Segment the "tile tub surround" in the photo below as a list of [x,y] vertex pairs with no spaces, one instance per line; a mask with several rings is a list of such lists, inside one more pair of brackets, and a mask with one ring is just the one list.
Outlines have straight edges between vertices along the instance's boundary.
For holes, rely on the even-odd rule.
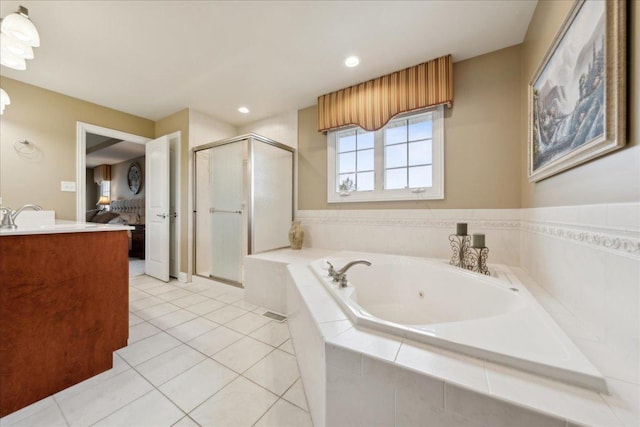
[[469,222],[469,233],[485,232],[489,249],[489,266],[498,262],[523,268],[527,273],[522,279],[541,304],[606,378],[610,388],[614,388],[616,415],[626,419],[630,425],[640,425],[640,264],[640,203],[627,203],[503,210],[341,210],[297,211],[296,219],[301,220],[306,233],[307,246],[341,250],[365,250],[374,252],[449,258],[448,234],[455,230],[455,222]]
[[[113,368],[0,419],[0,426],[136,426],[284,426],[311,426],[305,395],[299,377],[295,354],[291,343],[287,322],[280,323],[269,320],[254,322],[257,315],[266,309],[244,302],[242,289],[199,278],[188,284],[173,281],[168,284],[146,276],[129,278],[129,346],[113,354]],[[216,315],[222,310],[234,312],[236,316]],[[239,352],[252,357],[233,357]]]
[[244,297],[247,302],[267,308],[272,311],[283,314],[287,313],[286,304],[286,278],[288,274],[287,265],[291,263],[307,263],[325,256],[334,251],[314,248],[306,248],[302,250],[285,249],[266,252],[258,254],[245,256],[244,261]]
[[522,209],[520,250],[521,267],[528,272],[532,280],[527,285],[551,315],[606,378],[614,396],[609,400],[618,415],[632,425],[640,425],[640,203]]
[[456,223],[463,222],[468,223],[468,234],[484,233],[489,251],[488,263],[501,263],[509,265],[519,265],[520,213],[519,209],[403,209],[405,210],[391,209],[387,210],[298,210],[295,220],[300,220],[305,231],[305,247],[341,250],[375,252],[380,253],[449,259],[451,254],[448,236],[456,233]]
[[[509,280],[500,265],[493,265],[491,277],[450,266],[446,261],[366,252],[337,252],[308,264],[311,270],[355,326],[391,334],[488,361],[544,376],[599,392],[607,392],[607,386],[602,375],[581,352],[536,300],[517,280]],[[328,275],[327,261],[339,267],[354,259],[364,259],[372,262],[368,268],[354,268],[348,272],[349,286],[341,289]]]
[[[418,425],[426,420],[438,421],[440,425],[497,426],[527,425],[532,426],[565,426],[569,423],[593,426],[610,426],[635,425],[618,415],[618,409],[632,409],[617,401],[616,405],[608,401],[611,397],[551,380],[382,333],[355,328],[308,268],[301,265],[289,265],[290,279],[287,284],[287,299],[290,327],[315,426],[349,425],[356,417],[371,416],[372,420],[384,420],[391,425]],[[504,277],[514,281],[532,281],[524,271],[504,267]]]

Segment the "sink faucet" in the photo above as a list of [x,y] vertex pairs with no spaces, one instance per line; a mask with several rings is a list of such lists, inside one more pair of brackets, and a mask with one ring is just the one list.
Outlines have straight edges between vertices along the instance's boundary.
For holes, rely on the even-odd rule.
[[332,278],[334,282],[339,282],[339,286],[342,288],[347,286],[348,281],[347,280],[346,272],[353,266],[359,264],[363,264],[369,266],[371,265],[371,262],[364,260],[355,260],[348,263],[344,266],[338,270],[335,270],[329,262],[330,269],[329,267],[329,273]]
[[41,210],[42,208],[41,206],[34,204],[27,204],[14,211],[8,207],[0,207],[0,211],[4,214],[2,218],[2,222],[0,225],[0,229],[16,229],[17,225],[15,224],[15,220],[21,212],[25,209],[31,209],[37,211]]

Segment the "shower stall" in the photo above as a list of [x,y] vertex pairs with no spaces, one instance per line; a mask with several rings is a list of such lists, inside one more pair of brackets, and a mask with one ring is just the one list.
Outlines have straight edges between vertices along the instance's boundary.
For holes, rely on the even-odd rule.
[[243,256],[289,246],[288,233],[293,215],[293,183],[294,149],[256,134],[248,134],[193,148],[194,211],[193,234],[194,270],[195,274],[239,286],[243,283]]

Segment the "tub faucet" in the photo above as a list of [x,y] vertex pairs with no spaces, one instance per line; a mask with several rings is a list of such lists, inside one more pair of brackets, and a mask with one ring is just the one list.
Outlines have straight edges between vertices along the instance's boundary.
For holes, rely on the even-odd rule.
[[[347,286],[348,281],[347,280],[346,272],[353,266],[359,264],[364,264],[370,267],[371,262],[364,260],[355,260],[348,263],[339,270],[333,270],[333,274],[331,274],[334,282],[339,282],[339,286],[342,288]],[[330,267],[333,268],[333,266]]]
[[16,229],[17,225],[15,224],[15,220],[21,212],[25,209],[31,209],[37,211],[41,210],[42,208],[41,206],[34,204],[27,204],[14,211],[8,207],[0,207],[0,212],[3,212],[2,222],[0,225],[0,229]]

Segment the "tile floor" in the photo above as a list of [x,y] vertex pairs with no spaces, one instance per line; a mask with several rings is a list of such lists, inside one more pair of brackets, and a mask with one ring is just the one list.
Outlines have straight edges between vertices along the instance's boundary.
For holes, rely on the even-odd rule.
[[242,289],[210,281],[185,284],[173,281],[168,284],[143,275],[130,278],[130,324],[129,345],[114,354],[114,365],[112,369],[0,419],[0,426],[125,426],[129,427],[194,426],[312,426],[287,323],[278,323],[260,315],[267,310],[244,302]]

